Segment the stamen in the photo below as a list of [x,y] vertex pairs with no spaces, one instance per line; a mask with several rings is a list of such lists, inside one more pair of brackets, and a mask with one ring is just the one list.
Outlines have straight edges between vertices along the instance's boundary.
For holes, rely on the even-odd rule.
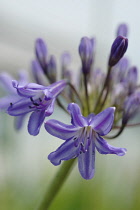
[[39,104],[35,102],[33,102],[33,105],[38,106],[39,106]]
[[10,106],[14,105],[12,104],[14,103],[10,103]]
[[32,97],[31,96],[30,99],[33,103],[34,101]]
[[33,107],[29,105],[29,108],[33,108]]

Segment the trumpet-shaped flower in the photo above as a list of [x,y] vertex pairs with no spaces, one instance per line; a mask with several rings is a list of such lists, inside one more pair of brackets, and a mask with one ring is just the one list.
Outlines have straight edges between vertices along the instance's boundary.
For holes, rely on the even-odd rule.
[[81,176],[85,179],[90,179],[94,176],[95,168],[95,149],[102,154],[115,154],[119,156],[123,156],[126,152],[126,148],[119,148],[109,145],[101,136],[107,135],[111,130],[114,119],[114,115],[115,107],[110,107],[96,115],[92,114],[86,117],[82,116],[79,106],[74,103],[68,104],[68,110],[71,115],[72,120],[71,121],[71,125],[67,125],[59,121],[55,120],[49,120],[45,123],[45,127],[48,132],[52,135],[57,137],[65,141],[57,150],[49,154],[48,158],[52,164],[56,165],[60,164],[62,160],[68,160],[73,158],[78,157],[78,163],[79,169]]
[[32,83],[30,83],[26,85],[20,85],[17,81],[13,81],[13,85],[17,90],[18,95],[22,98],[21,99],[15,102],[11,102],[13,101],[11,100],[10,106],[7,111],[9,115],[16,116],[21,116],[26,114],[30,112],[32,112],[32,113],[29,119],[28,126],[28,131],[31,135],[35,135],[34,136],[38,134],[40,130],[40,128],[46,116],[50,116],[53,112],[54,108],[54,103],[56,99],[56,98],[62,91],[65,87],[67,83],[63,80],[46,87],[38,84]]

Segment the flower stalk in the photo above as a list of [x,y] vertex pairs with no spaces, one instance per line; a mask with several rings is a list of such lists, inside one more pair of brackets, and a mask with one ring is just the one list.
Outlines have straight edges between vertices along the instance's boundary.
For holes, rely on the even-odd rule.
[[45,193],[44,197],[40,204],[36,210],[45,210],[49,209],[49,207],[53,201],[55,197],[59,191],[60,189],[63,185],[65,181],[73,167],[75,162],[75,159],[72,159],[68,161],[65,161],[62,165],[60,169],[52,181],[50,185]]

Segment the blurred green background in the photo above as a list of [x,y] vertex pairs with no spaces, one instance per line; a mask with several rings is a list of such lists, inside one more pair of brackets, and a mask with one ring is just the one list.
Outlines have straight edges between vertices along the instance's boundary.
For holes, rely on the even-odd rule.
[[[78,45],[82,36],[95,36],[97,41],[97,47],[95,61],[95,67],[101,67],[105,72],[110,47],[115,36],[116,29],[119,23],[126,22],[129,26],[129,47],[127,53],[131,61],[131,65],[136,65],[140,66],[139,51],[139,39],[140,35],[139,16],[140,0],[129,1],[125,0],[109,0],[105,1],[101,0],[75,0],[71,1],[61,0],[42,0],[38,1],[30,0],[0,0],[0,72],[6,71],[15,76],[19,70],[25,68],[30,72],[30,63],[34,56],[34,42],[36,38],[41,37],[47,42],[50,54],[55,54],[60,65],[60,56],[63,51],[68,50],[72,55],[72,65],[69,67],[75,71],[79,70],[80,62],[78,54]],[[51,206],[49,210],[131,210],[140,210],[140,159],[140,128],[130,128],[125,130],[121,136],[115,140],[110,140],[110,144],[120,147],[125,147],[128,151],[124,157],[120,157],[113,155],[104,155],[96,154],[96,170],[95,177],[89,181],[83,180],[80,175],[76,164],[72,172]],[[27,119],[21,132],[14,131],[13,118],[4,113],[0,113],[0,210],[35,210],[42,198],[47,187],[50,183],[59,168],[52,165],[47,158],[48,154],[56,149],[63,141],[54,138],[45,132],[43,126],[40,133],[37,137],[30,136],[27,131]],[[49,118],[61,119],[65,123],[70,123],[70,119],[60,110],[56,109],[54,114]]]

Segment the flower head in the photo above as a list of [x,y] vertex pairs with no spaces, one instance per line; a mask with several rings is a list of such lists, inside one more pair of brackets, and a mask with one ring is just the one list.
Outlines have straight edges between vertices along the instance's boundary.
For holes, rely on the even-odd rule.
[[71,121],[71,125],[67,125],[56,120],[49,120],[45,123],[45,127],[48,132],[52,135],[57,137],[65,141],[57,150],[51,153],[48,157],[51,162],[55,165],[59,165],[62,160],[68,160],[73,158],[78,157],[78,163],[79,169],[81,176],[85,179],[90,179],[94,176],[95,168],[95,148],[99,153],[104,154],[114,154],[122,156],[126,153],[126,148],[120,148],[114,147],[108,144],[101,136],[107,135],[111,130],[114,119],[114,112],[115,108],[111,107],[106,109],[97,115],[91,114],[87,117],[83,117],[80,110],[79,106],[74,103],[68,104],[68,110],[71,115],[72,120]]
[[54,103],[56,99],[56,98],[62,91],[65,87],[67,83],[63,80],[46,87],[38,84],[32,83],[30,83],[26,85],[20,85],[17,81],[13,81],[13,85],[17,90],[18,95],[22,98],[13,103],[11,100],[11,104],[7,111],[9,115],[16,116],[21,116],[27,113],[32,112],[32,113],[29,120],[28,127],[28,132],[32,135],[36,135],[39,133],[41,125],[42,125],[46,116],[50,116],[53,112],[54,108]]

